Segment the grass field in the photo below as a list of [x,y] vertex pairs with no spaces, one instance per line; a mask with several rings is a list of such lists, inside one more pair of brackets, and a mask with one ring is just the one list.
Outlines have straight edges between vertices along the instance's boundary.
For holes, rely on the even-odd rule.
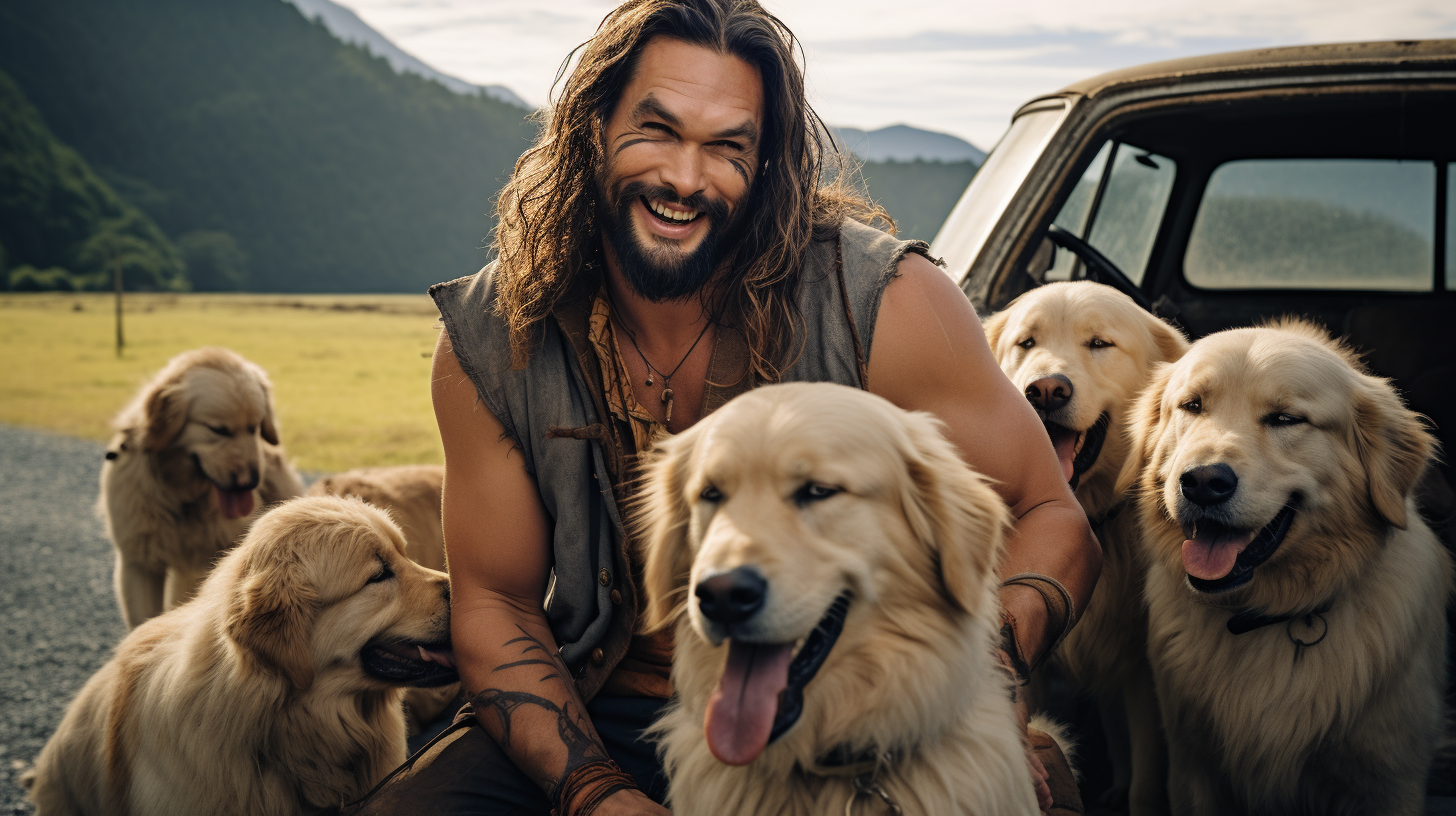
[[102,441],[110,436],[110,421],[138,387],[173,354],[204,345],[226,346],[265,368],[273,381],[282,441],[301,470],[320,472],[369,465],[443,461],[429,399],[430,356],[437,334],[437,311],[426,295],[314,296],[127,294],[123,319],[126,344],[122,357],[116,357],[113,298],[102,294],[0,294],[0,423],[30,426]]

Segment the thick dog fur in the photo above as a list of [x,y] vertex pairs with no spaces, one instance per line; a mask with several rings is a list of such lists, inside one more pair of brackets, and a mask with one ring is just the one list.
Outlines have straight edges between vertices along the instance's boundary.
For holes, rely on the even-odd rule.
[[[1309,324],[1288,321],[1266,327],[1223,331],[1197,342],[1182,360],[1163,369],[1140,399],[1131,422],[1137,452],[1120,482],[1136,485],[1147,554],[1150,656],[1169,744],[1173,811],[1182,814],[1420,814],[1426,778],[1441,726],[1445,683],[1446,607],[1452,588],[1452,561],[1415,510],[1411,490],[1434,452],[1433,438],[1386,381],[1366,374],[1352,355]],[[1237,528],[1255,530],[1266,526],[1287,504],[1297,508],[1287,535],[1246,584],[1220,593],[1196,591],[1187,573],[1197,565],[1199,536],[1179,525],[1209,524],[1210,512]],[[1201,510],[1184,486],[1193,468],[1227,464],[1238,480],[1229,500]],[[1225,627],[1232,615],[1247,610],[1296,618],[1235,636]]]
[[[316,496],[331,495],[356,497],[388,511],[405,536],[407,555],[418,564],[437,571],[446,571],[446,564],[442,523],[442,491],[444,467],[436,465],[405,465],[356,469],[324,477],[310,485],[305,495]],[[436,688],[410,688],[405,694],[405,711],[408,731],[412,736],[446,713],[459,693],[459,684],[451,684]]]
[[[843,814],[853,798],[859,808],[884,808],[876,796],[856,792],[854,776],[823,764],[834,750],[885,757],[872,778],[909,815],[1036,814],[1037,807],[1004,676],[992,658],[998,620],[995,571],[1009,514],[998,496],[964,464],[928,415],[907,413],[866,392],[824,383],[768,386],[738,397],[688,431],[664,443],[648,469],[641,518],[648,625],[676,627],[673,679],[679,698],[656,726],[670,781],[670,803],[674,812],[690,814]],[[854,593],[842,634],[817,675],[805,687],[803,713],[797,723],[746,765],[730,766],[713,757],[705,739],[705,717],[729,650],[689,595],[704,577],[742,566],[757,568],[768,581],[767,603],[752,621],[764,643],[791,643],[810,632],[841,592]]]
[[[1084,614],[1056,655],[1073,684],[1096,699],[1107,736],[1115,789],[1126,791],[1132,815],[1167,813],[1166,752],[1146,652],[1147,619],[1142,586],[1145,567],[1138,555],[1136,513],[1122,511],[1123,494],[1116,489],[1117,478],[1129,456],[1129,445],[1122,428],[1134,402],[1159,363],[1177,361],[1189,347],[1181,332],[1141,309],[1128,297],[1110,286],[1092,282],[1061,282],[1033,289],[984,322],[988,342],[1007,377],[1028,395],[1044,420],[1077,434],[1085,446],[1088,431],[1101,420],[1106,436],[1096,460],[1077,476],[1075,494],[1097,529],[1103,548],[1103,571]],[[1038,402],[1038,384],[1062,377],[1069,399],[1051,412]]]
[[[115,420],[116,431],[101,470],[100,513],[117,551],[115,586],[124,620],[129,629],[189,599],[220,555],[235,545],[262,506],[302,494],[303,486],[279,444],[269,381],[263,370],[227,349],[210,347],[177,354],[140,392]],[[250,502],[253,512],[230,518],[224,511],[224,496],[233,496],[232,508]]]
[[39,816],[66,814],[157,816],[231,813],[276,816],[319,812],[358,798],[404,759],[405,730],[400,701],[403,690],[363,671],[360,653],[370,643],[441,643],[449,640],[448,582],[445,575],[415,565],[405,557],[403,536],[384,514],[355,499],[307,498],[286,503],[258,519],[241,545],[224,557],[191,601],[139,626],[118,647],[114,656],[81,690],[26,781]]

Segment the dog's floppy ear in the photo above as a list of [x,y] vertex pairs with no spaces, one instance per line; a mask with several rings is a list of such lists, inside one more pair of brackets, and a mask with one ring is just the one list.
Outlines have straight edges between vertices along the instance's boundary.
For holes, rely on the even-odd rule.
[[1000,559],[1005,532],[1010,522],[1009,509],[983,478],[968,468],[940,431],[939,423],[926,414],[909,414],[907,424],[912,448],[904,453],[910,483],[902,501],[911,529],[935,560],[945,594],[960,611],[977,613],[984,598],[992,594],[986,588]]
[[657,631],[672,625],[685,609],[693,556],[687,532],[691,511],[684,493],[687,466],[697,434],[690,430],[661,444],[644,469],[644,481],[635,510],[634,529],[644,552],[643,581],[645,599],[643,620],[646,631]]
[[988,344],[994,357],[997,355],[997,347],[1009,318],[1010,304],[1008,307],[988,317],[982,321],[982,327]]
[[1369,498],[1374,509],[1385,521],[1398,528],[1405,529],[1407,524],[1406,500],[1435,452],[1434,440],[1418,414],[1406,408],[1388,382],[1368,375],[1361,375],[1362,382],[1355,399],[1354,439],[1356,451],[1368,479]]
[[173,378],[157,385],[143,400],[145,424],[142,443],[144,450],[157,453],[169,446],[182,431],[187,422],[188,408],[184,385],[179,378]]
[[250,552],[239,585],[234,588],[225,630],[240,648],[251,654],[264,666],[282,675],[297,689],[307,688],[313,681],[314,669],[311,643],[311,633],[319,599],[296,557],[274,550]]
[[278,445],[280,438],[275,417],[275,409],[271,383],[265,372],[258,366],[249,364],[263,391],[265,410],[260,426],[260,432],[263,439],[273,445]]
[[1145,468],[1150,465],[1162,432],[1162,403],[1173,368],[1172,363],[1162,363],[1154,367],[1151,381],[1136,398],[1126,417],[1121,432],[1125,434],[1129,442],[1128,453],[1114,486],[1114,495],[1121,496],[1125,494],[1137,484]]
[[1165,362],[1176,362],[1185,354],[1190,345],[1183,333],[1155,315],[1143,312],[1150,333],[1160,354],[1156,361]]

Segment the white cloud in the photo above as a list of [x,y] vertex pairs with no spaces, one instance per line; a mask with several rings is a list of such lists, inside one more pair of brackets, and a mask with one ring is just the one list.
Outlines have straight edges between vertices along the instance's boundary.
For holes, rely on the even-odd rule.
[[[1021,102],[1092,74],[1149,61],[1242,48],[1335,41],[1456,37],[1456,3],[1444,0],[1236,0],[1163,0],[1101,0],[1048,0],[968,3],[963,0],[919,0],[889,5],[880,0],[764,0],[804,42],[811,96],[824,119],[836,124],[871,128],[902,122],[957,134],[989,149]],[[338,0],[405,49],[442,71],[481,84],[504,84],[533,104],[544,104],[557,69],[569,51],[587,38],[616,3],[609,0],[559,0],[549,5],[508,0]]]

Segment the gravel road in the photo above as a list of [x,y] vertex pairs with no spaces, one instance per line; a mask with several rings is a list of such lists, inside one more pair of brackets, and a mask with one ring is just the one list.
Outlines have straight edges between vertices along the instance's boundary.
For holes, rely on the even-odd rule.
[[0,784],[0,813],[31,814],[18,785],[19,772],[29,764],[59,722],[66,704],[105,660],[125,632],[111,588],[112,549],[94,512],[104,448],[102,444],[0,425],[0,628],[0,701],[0,762],[4,763],[4,782]]
[[[0,425],[0,622],[0,705],[0,760],[5,772],[0,787],[0,814],[32,814],[18,785],[18,775],[30,763],[59,722],[66,704],[107,658],[124,631],[111,586],[112,549],[93,510],[104,448],[102,444]],[[1427,816],[1456,816],[1456,798],[1428,799]]]

